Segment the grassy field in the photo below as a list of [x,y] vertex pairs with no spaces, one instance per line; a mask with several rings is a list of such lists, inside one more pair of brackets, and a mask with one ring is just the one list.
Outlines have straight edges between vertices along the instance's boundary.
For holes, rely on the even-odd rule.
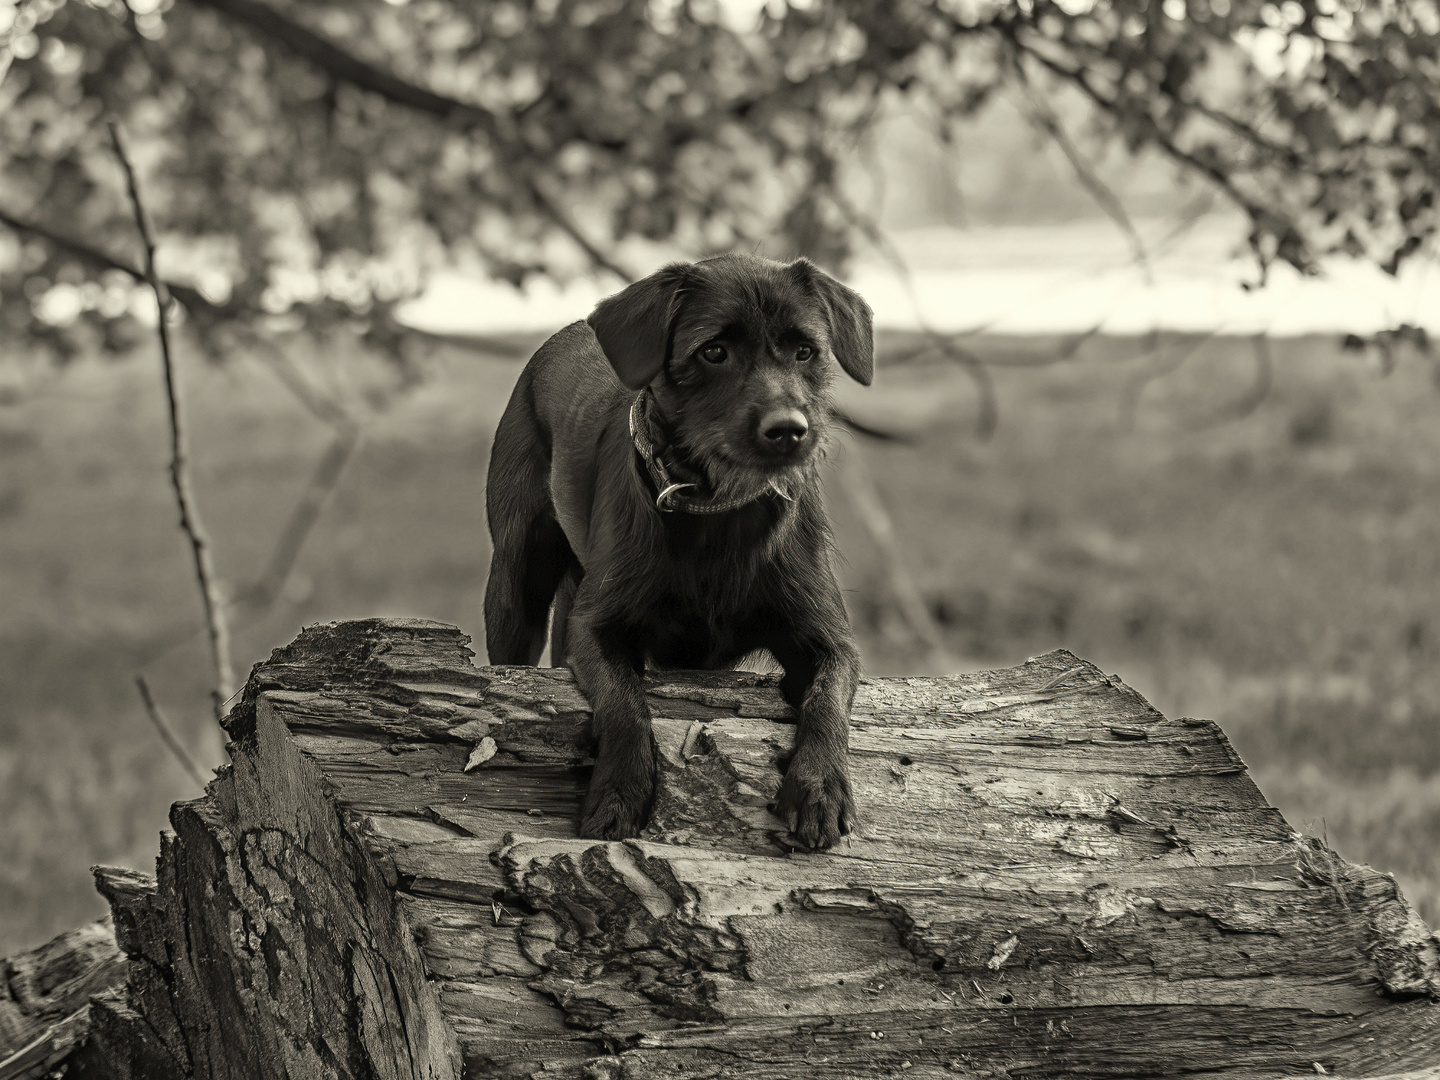
[[[1250,341],[1093,339],[1057,363],[1062,341],[981,338],[973,344],[995,367],[999,427],[988,441],[976,437],[974,383],[949,364],[883,364],[873,390],[845,389],[853,414],[911,435],[903,445],[841,440],[831,457],[838,470],[858,452],[892,513],[907,565],[960,667],[1003,666],[1061,644],[1119,674],[1170,715],[1208,715],[1223,723],[1266,794],[1303,831],[1326,834],[1344,855],[1394,873],[1432,924],[1440,920],[1440,423],[1440,400],[1429,364],[1413,359],[1385,378],[1328,339],[1275,342],[1267,389]],[[1,366],[0,499],[0,956],[101,912],[86,867],[100,860],[150,868],[169,802],[198,792],[149,729],[131,680],[143,670],[186,743],[209,765],[224,756],[205,709],[206,662],[197,600],[165,477],[166,448],[153,358],[143,355],[118,365],[86,364],[58,373]],[[242,670],[311,621],[372,614],[409,614],[455,622],[476,637],[487,554],[482,479],[492,430],[520,361],[459,353],[436,358],[426,379],[379,413],[276,606],[238,618],[236,656]],[[187,369],[198,492],[226,579],[239,586],[256,578],[328,435],[261,365],[238,361],[224,368]],[[832,487],[849,598],[871,673],[922,672],[929,665],[891,603],[883,563],[838,484]],[[385,395],[386,373],[314,367],[363,403]]]

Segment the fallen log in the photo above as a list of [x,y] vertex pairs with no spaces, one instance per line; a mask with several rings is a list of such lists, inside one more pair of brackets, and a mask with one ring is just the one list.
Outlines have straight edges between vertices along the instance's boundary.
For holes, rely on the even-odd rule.
[[1440,1064],[1440,942],[1406,905],[1391,877],[1346,862],[1270,808],[1214,722],[1163,717],[1121,681],[1061,650],[1005,670],[948,677],[866,680],[854,704],[851,763],[863,817],[862,833],[827,854],[796,853],[768,809],[794,729],[772,676],[741,672],[654,674],[647,685],[663,766],[654,819],[641,839],[610,844],[576,838],[575,824],[590,762],[587,706],[567,670],[475,667],[459,630],[422,621],[370,620],[313,627],[256,668],[227,722],[232,760],[201,800],[175,805],[154,881],[101,872],[128,967],[126,993],[96,1002],[94,1050],[116,1077],[644,1078],[979,1077],[1378,1076]]
[[35,1080],[48,1076],[72,1059],[85,1040],[90,1027],[91,997],[122,985],[125,961],[118,948],[108,919],[70,930],[35,948],[0,961],[0,1080]]

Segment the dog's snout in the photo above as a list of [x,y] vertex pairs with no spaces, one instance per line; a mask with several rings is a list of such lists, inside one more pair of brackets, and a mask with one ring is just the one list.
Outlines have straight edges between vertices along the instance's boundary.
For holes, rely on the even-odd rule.
[[760,437],[769,451],[787,454],[799,448],[809,431],[809,421],[799,409],[773,409],[760,418]]
[[771,411],[762,418],[760,426],[761,434],[769,445],[777,449],[787,450],[795,448],[803,441],[809,430],[809,423],[799,409],[788,409]]

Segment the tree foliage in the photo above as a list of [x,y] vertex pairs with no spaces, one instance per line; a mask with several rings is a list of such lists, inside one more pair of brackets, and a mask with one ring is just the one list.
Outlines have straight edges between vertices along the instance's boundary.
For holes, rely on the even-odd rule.
[[0,288],[0,334],[44,340],[60,352],[128,345],[140,299],[138,240],[104,122],[116,119],[129,137],[161,238],[161,269],[202,339],[219,351],[236,335],[359,328],[386,348],[403,332],[392,313],[440,265],[466,265],[518,283],[533,275],[645,272],[622,262],[626,242],[650,240],[698,253],[755,245],[842,264],[861,221],[847,194],[845,161],[885,108],[903,98],[945,132],[1002,89],[1017,88],[1040,109],[1057,94],[1086,101],[1094,135],[1138,151],[1157,151],[1212,183],[1250,217],[1252,246],[1262,268],[1279,259],[1309,271],[1322,256],[1344,252],[1394,269],[1432,244],[1440,163],[1440,17],[1435,0],[816,0],[768,5],[752,30],[711,0],[54,0],[0,0],[0,32],[10,64],[0,88]]

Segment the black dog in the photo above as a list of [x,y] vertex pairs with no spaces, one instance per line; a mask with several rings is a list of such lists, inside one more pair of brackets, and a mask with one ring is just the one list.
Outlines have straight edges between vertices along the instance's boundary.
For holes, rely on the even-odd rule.
[[635,836],[646,820],[656,784],[656,752],[642,682],[645,666],[719,669],[765,649],[783,666],[782,693],[799,714],[796,742],[775,806],[796,840],[811,848],[829,847],[857,824],[846,762],[849,711],[859,678],[859,656],[831,565],[832,544],[816,474],[817,454],[829,417],[834,362],[865,386],[874,372],[871,311],[859,296],[803,259],[787,264],[734,253],[691,264],[672,264],[600,303],[590,317],[557,333],[533,356],[521,375],[496,433],[488,474],[487,511],[494,549],[485,606],[488,656],[493,664],[534,664],[541,655],[553,601],[552,662],[568,662],[592,706],[599,751],[581,822],[582,836],[611,839]]

